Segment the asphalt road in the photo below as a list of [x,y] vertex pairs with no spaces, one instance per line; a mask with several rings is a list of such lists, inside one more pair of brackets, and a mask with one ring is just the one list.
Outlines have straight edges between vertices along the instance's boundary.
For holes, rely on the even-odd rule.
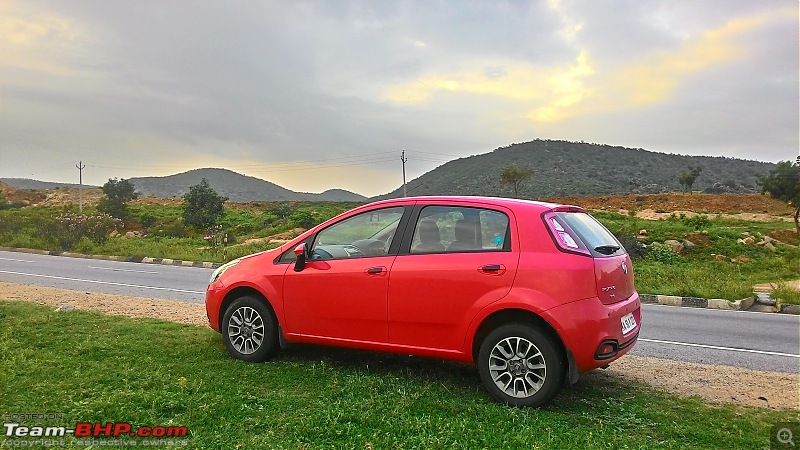
[[[763,313],[713,310],[652,305],[643,305],[643,323],[639,341],[630,354],[707,364],[717,364],[761,370],[791,373],[800,372],[800,316]],[[204,291],[212,270],[199,268],[130,263],[38,255],[21,253],[0,252],[0,281],[115,294],[179,300],[194,303],[203,303]]]
[[173,299],[195,303],[203,303],[206,286],[213,270],[201,268],[132,263],[7,252],[0,252],[0,281],[29,284],[76,290],[145,297]]

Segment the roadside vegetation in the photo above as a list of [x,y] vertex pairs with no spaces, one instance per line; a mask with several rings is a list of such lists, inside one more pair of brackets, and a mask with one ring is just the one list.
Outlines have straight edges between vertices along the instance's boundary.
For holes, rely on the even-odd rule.
[[[306,229],[358,205],[354,203],[320,202],[281,202],[225,203],[223,210],[210,208],[214,220],[187,225],[185,204],[177,200],[156,202],[152,198],[127,201],[124,221],[102,213],[94,206],[84,206],[84,215],[78,214],[77,206],[8,208],[0,211],[0,246],[132,257],[170,258],[180,260],[222,262],[275,247]],[[661,294],[737,300],[751,296],[753,284],[775,283],[781,301],[800,304],[800,294],[780,283],[800,278],[800,251],[792,222],[785,221],[759,222],[725,218],[715,214],[703,214],[692,217],[674,214],[662,220],[644,220],[635,217],[635,210],[628,215],[597,210],[594,215],[618,236],[633,257],[638,290],[644,294]],[[679,254],[663,242],[670,240],[689,242]],[[755,244],[766,239],[775,239],[770,246]],[[211,196],[215,203],[223,198]],[[749,236],[753,242],[742,243]]]
[[[228,357],[217,334],[204,327],[187,326],[156,320],[115,317],[75,310],[65,314],[27,303],[0,301],[0,368],[4,381],[0,386],[0,409],[7,413],[38,412],[64,414],[62,421],[45,425],[73,426],[78,422],[130,422],[132,426],[186,426],[189,432],[187,448],[718,448],[768,448],[773,423],[800,420],[797,412],[730,406],[708,406],[701,401],[670,396],[643,385],[589,373],[576,385],[563,390],[550,406],[542,409],[512,409],[489,399],[472,367],[421,358],[302,346],[294,347],[267,364],[246,364]],[[46,424],[21,421],[22,426]]]
[[[798,279],[800,275],[800,251],[790,222],[759,222],[721,218],[717,215],[699,215],[692,217],[674,214],[664,220],[641,220],[630,215],[608,212],[592,212],[602,222],[620,239],[633,258],[637,288],[641,293],[738,300],[752,296],[754,284],[775,283]],[[780,298],[784,302],[800,304],[800,293],[785,288]],[[680,242],[684,247],[680,254],[664,242],[672,240]],[[765,238],[778,240],[772,246],[756,245]]]

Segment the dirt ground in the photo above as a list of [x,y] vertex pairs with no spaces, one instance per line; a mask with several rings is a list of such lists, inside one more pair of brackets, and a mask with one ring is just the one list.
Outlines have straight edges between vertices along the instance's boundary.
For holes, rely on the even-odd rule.
[[[586,375],[589,379],[618,378],[639,381],[680,396],[698,396],[710,403],[728,403],[776,409],[800,409],[798,401],[798,375],[750,370],[724,366],[694,364],[641,356],[627,355],[614,363],[606,370],[598,370]],[[79,309],[129,317],[158,318],[198,326],[207,326],[204,305],[186,303],[177,301],[94,293],[0,282],[0,299],[26,301],[55,308],[67,304]]]
[[25,205],[37,204],[44,200],[45,195],[37,191],[26,191],[18,190],[4,183],[0,182],[0,195],[10,203],[15,203]]
[[677,214],[688,211],[706,214],[724,214],[733,215],[745,213],[750,214],[760,214],[789,217],[794,211],[788,205],[766,195],[756,194],[700,194],[667,193],[663,194],[637,195],[615,195],[591,197],[581,197],[575,196],[546,199],[554,202],[575,205],[594,210],[609,210],[613,211],[634,209],[638,211],[651,210],[655,213],[670,215],[673,211]]

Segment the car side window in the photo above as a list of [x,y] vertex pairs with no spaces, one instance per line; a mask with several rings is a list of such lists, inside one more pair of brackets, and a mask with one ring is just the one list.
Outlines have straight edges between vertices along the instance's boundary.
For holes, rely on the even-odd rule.
[[340,221],[320,231],[315,238],[310,251],[310,260],[326,260],[387,255],[404,211],[404,207],[394,207],[365,212]]
[[505,213],[493,210],[469,207],[447,206],[430,206],[422,209],[416,225],[410,251],[415,254],[420,253],[478,252],[489,251],[502,251],[511,249],[508,240],[509,219]]

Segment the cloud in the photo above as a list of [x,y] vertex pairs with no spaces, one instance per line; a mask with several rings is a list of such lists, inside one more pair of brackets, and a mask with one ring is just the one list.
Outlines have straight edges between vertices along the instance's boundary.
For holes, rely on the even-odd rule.
[[[721,1],[685,2],[661,1],[609,3],[577,0],[538,2],[499,1],[381,2],[358,1],[228,2],[196,3],[89,0],[78,2],[0,1],[0,175],[72,180],[78,159],[96,167],[84,174],[97,184],[110,177],[143,176],[205,164],[249,170],[249,162],[267,167],[309,161],[407,151],[410,179],[450,158],[485,152],[506,144],[540,138],[581,140],[684,153],[709,151],[766,160],[785,159],[798,148],[798,5],[783,2]],[[398,187],[396,161],[364,158],[359,165],[290,171],[259,170],[262,176],[279,178],[292,189],[331,188],[346,185],[363,194],[380,194]]]
[[738,18],[730,21],[721,27],[703,32],[696,37],[687,39],[684,45],[674,50],[660,52],[624,67],[611,77],[615,82],[616,92],[627,107],[646,105],[669,100],[674,92],[687,78],[705,70],[740,61],[751,56],[753,49],[749,48],[744,37],[750,32],[758,28],[767,27],[777,21],[782,21],[792,17],[787,11],[767,12],[758,16]]

